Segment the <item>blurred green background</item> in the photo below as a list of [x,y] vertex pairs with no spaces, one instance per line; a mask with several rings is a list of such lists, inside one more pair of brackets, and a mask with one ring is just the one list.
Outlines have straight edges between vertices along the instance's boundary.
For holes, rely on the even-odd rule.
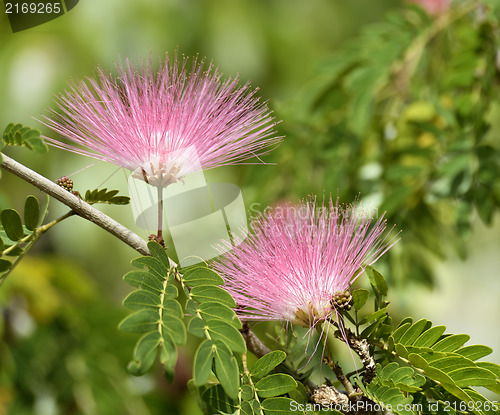
[[[387,12],[402,9],[402,2],[394,0],[145,0],[140,2],[117,0],[82,0],[71,12],[46,24],[13,34],[5,14],[0,14],[0,130],[10,122],[22,123],[51,134],[35,120],[72,78],[90,77],[96,64],[110,69],[119,58],[179,52],[188,56],[198,55],[214,62],[227,77],[239,75],[242,82],[251,81],[282,123],[277,127],[286,141],[265,160],[276,165],[221,168],[207,173],[209,180],[239,184],[248,209],[252,206],[261,208],[284,199],[296,200],[312,193],[337,193],[348,203],[360,192],[381,208],[397,186],[382,174],[376,185],[386,185],[383,199],[374,197],[373,182],[358,177],[382,166],[376,161],[390,154],[363,147],[381,126],[373,124],[364,131],[350,130],[334,120],[338,113],[323,108],[342,108],[348,98],[336,93],[334,77],[336,56],[365,53],[349,45],[370,25],[384,20]],[[181,354],[176,383],[167,386],[159,371],[138,379],[128,375],[125,368],[132,354],[135,337],[117,330],[117,324],[126,313],[120,302],[130,289],[120,278],[130,269],[129,261],[139,255],[93,225],[75,217],[50,230],[0,289],[0,309],[5,317],[0,324],[0,414],[197,414],[196,404],[184,389],[191,370],[189,362],[196,344],[188,344]],[[445,227],[451,221],[447,207],[456,196],[450,193],[440,201],[441,217],[427,215],[431,203],[424,197],[414,204],[422,210],[393,203],[388,217],[402,230],[401,238],[413,241],[410,257],[399,263],[397,253],[383,266],[393,283],[390,295],[394,315],[431,318],[435,324],[446,324],[451,332],[469,332],[472,343],[484,343],[496,349],[490,360],[500,362],[500,331],[495,329],[500,313],[500,274],[500,229],[497,211],[477,213],[497,187],[476,203],[476,210],[467,211],[468,225],[460,248],[454,251],[455,235],[443,233],[437,243],[444,253],[429,257],[428,251],[438,251],[429,241],[415,237],[419,233],[406,223],[422,228],[431,216]],[[127,194],[125,171],[53,148],[46,157],[22,149],[12,148],[5,153],[53,180],[91,166],[72,177],[78,191],[99,187],[116,188]],[[0,180],[0,210],[11,206],[21,210],[27,194],[40,195],[39,191],[4,171]],[[439,65],[433,74],[417,78],[418,91],[402,100],[404,106],[422,91],[457,87],[442,84]],[[147,233],[135,227],[129,207],[106,206],[101,209],[145,238]],[[494,126],[487,137],[494,150],[499,146],[500,106],[487,107],[488,121]],[[438,45],[448,52],[440,59],[451,59],[462,52],[449,49],[449,33]],[[49,212],[51,219],[66,212],[65,207],[53,200]],[[392,108],[376,108],[374,117],[383,121]],[[381,43],[373,42],[373,57],[382,56]],[[489,171],[498,185],[496,159]],[[413,136],[421,142],[426,139],[421,129]],[[404,27],[390,39],[407,36]],[[458,108],[457,129],[465,117]],[[416,190],[418,183],[410,180],[405,186]],[[433,22],[423,18],[422,31]],[[428,103],[435,104],[433,94],[427,93]],[[400,250],[409,252],[410,245],[401,244]],[[396,170],[393,175],[400,177],[407,171]],[[424,166],[427,155],[416,161]],[[440,131],[428,130],[439,139]],[[348,147],[355,142],[361,150]],[[450,140],[458,139],[453,129]],[[470,31],[479,28],[463,24]],[[494,65],[494,57],[484,65]],[[453,103],[454,95],[446,95]]]

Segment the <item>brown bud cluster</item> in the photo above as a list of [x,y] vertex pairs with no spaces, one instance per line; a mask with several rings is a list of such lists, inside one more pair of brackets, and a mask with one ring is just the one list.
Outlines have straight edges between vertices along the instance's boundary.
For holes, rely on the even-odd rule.
[[351,302],[352,298],[351,294],[347,291],[343,291],[343,292],[338,291],[333,294],[331,302],[332,306],[336,309],[340,311],[349,311],[351,308]]
[[73,188],[73,181],[68,177],[64,176],[56,180],[56,184],[68,191],[71,192]]

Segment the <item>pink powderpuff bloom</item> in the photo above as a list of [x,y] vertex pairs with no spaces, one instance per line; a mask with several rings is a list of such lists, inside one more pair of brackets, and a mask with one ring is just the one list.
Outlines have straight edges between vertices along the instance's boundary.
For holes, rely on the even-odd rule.
[[445,13],[449,7],[449,0],[409,0],[410,2],[418,5],[426,11],[429,15],[434,16],[438,16]]
[[281,320],[312,328],[320,322],[330,318],[335,319],[336,313],[332,300],[333,294],[346,292],[365,267],[374,263],[397,241],[385,235],[386,223],[382,216],[373,225],[375,211],[369,213],[353,204],[349,206],[341,206],[330,198],[327,205],[318,206],[315,199],[311,198],[296,205],[282,205],[271,209],[253,218],[251,227],[254,232],[244,241],[213,264],[214,269],[225,279],[225,288],[231,293],[239,307],[237,311],[242,318],[248,320]]
[[135,63],[128,59],[116,65],[117,75],[113,76],[98,66],[96,77],[71,83],[69,88],[56,101],[58,110],[50,109],[43,123],[72,142],[68,144],[52,138],[45,138],[53,145],[73,152],[118,165],[135,172],[134,176],[156,186],[162,187],[181,180],[183,176],[201,168],[206,169],[238,163],[269,152],[280,143],[282,137],[276,137],[273,128],[275,124],[265,102],[260,102],[255,91],[247,84],[239,87],[237,78],[223,81],[220,72],[210,64],[204,71],[204,62],[193,61],[190,70],[185,57],[180,64],[177,55],[172,59],[167,55],[165,61],[160,61],[159,71],[154,72],[151,60]]

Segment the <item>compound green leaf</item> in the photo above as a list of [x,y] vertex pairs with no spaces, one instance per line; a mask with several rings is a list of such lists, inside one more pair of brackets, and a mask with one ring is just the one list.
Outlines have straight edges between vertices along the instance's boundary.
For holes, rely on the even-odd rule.
[[255,379],[259,379],[263,377],[273,370],[277,366],[283,362],[286,358],[286,353],[280,350],[276,350],[269,353],[265,355],[258,359],[253,366],[250,371],[251,376],[255,378]]
[[263,398],[268,398],[277,396],[285,394],[297,387],[297,382],[291,376],[286,374],[279,373],[277,374],[273,374],[263,378],[256,383],[255,387],[259,396]]

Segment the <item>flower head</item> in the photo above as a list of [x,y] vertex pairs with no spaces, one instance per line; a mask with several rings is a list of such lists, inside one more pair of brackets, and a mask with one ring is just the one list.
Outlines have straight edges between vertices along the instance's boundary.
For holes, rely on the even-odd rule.
[[233,296],[240,308],[239,313],[243,318],[251,320],[282,320],[313,328],[318,322],[335,316],[336,302],[332,301],[336,295],[349,290],[352,283],[366,266],[372,264],[392,246],[396,241],[385,236],[386,223],[383,217],[373,222],[374,214],[361,211],[355,204],[344,207],[330,199],[327,206],[318,206],[313,198],[298,205],[285,205],[274,208],[255,218],[252,222],[254,233],[222,258],[214,267],[226,281],[225,287]]
[[248,84],[239,87],[237,78],[223,81],[220,73],[211,65],[204,71],[204,62],[198,63],[195,58],[189,70],[186,57],[179,63],[177,57],[171,58],[167,55],[165,61],[160,62],[159,70],[154,73],[151,61],[135,63],[127,59],[117,65],[117,77],[97,68],[96,79],[90,78],[70,84],[70,88],[57,100],[58,110],[50,110],[49,116],[44,117],[47,126],[73,142],[68,144],[47,137],[52,145],[124,167],[135,172],[135,176],[155,186],[164,186],[181,180],[183,176],[200,168],[206,169],[241,162],[266,153],[273,149],[281,140],[273,130],[274,123],[266,104],[259,101]]

